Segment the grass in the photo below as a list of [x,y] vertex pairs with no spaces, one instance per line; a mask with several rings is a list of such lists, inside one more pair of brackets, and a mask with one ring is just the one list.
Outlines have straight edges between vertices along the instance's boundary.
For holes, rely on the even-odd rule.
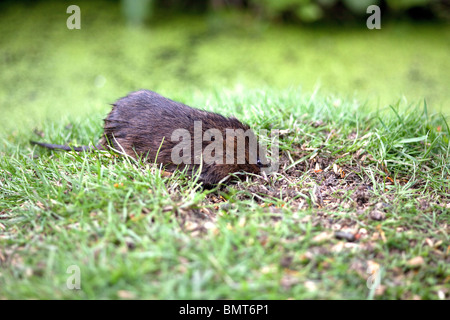
[[[448,113],[449,26],[441,25],[382,24],[380,32],[357,27],[313,28],[266,25],[246,16],[167,17],[140,29],[126,29],[117,6],[109,2],[80,1],[83,29],[72,32],[65,27],[67,5],[59,2],[29,4],[3,3],[0,15],[0,111],[3,120],[0,129],[0,299],[35,298],[275,299],[449,299],[449,261],[449,136],[448,119],[433,112],[440,109]],[[187,104],[238,117],[256,129],[281,129],[279,171],[270,177],[247,176],[239,183],[207,191],[179,172],[169,176],[155,166],[112,155],[46,151],[29,144],[30,139],[63,144],[96,144],[109,103],[131,91],[141,88],[151,89]],[[72,264],[81,270],[81,290],[69,290],[66,284]],[[365,282],[374,278],[368,269],[381,271],[381,288],[369,290]],[[427,100],[416,104],[407,103],[403,93],[412,101]],[[314,89],[317,83],[322,84],[320,93]]]
[[[318,95],[308,96],[297,90],[268,90],[237,91],[218,90],[188,98],[190,104],[226,114],[234,114],[255,128],[281,129],[279,171],[267,177],[248,176],[238,183],[206,191],[180,172],[168,175],[152,164],[141,164],[127,158],[95,153],[52,152],[29,145],[28,140],[37,136],[29,128],[20,128],[0,141],[0,298],[74,299],[78,298],[229,299],[448,299],[450,276],[449,207],[450,193],[450,146],[448,120],[438,114],[431,114],[425,103],[407,106],[396,103],[386,109],[373,112],[352,100]],[[58,143],[88,144],[100,136],[103,113],[95,112],[87,119],[69,117],[57,122],[47,121],[37,132],[42,140]],[[69,290],[66,285],[70,265],[77,265],[81,271],[81,290]],[[368,267],[381,271],[381,286],[376,290],[367,289]]]

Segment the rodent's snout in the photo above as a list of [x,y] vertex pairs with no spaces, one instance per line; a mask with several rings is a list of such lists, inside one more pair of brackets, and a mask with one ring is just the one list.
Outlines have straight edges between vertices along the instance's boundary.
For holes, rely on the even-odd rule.
[[259,157],[258,156],[257,163],[258,167],[261,168],[263,167],[263,165]]
[[270,163],[267,160],[267,159],[265,159],[266,161],[265,162],[267,163],[263,163],[259,157],[257,159],[257,165],[260,169],[264,168],[268,168],[270,167]]

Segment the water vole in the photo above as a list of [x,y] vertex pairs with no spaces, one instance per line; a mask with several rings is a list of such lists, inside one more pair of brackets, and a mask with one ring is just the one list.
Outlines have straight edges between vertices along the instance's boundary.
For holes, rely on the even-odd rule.
[[104,133],[98,145],[94,147],[74,147],[36,142],[32,143],[51,149],[82,151],[91,151],[95,149],[112,149],[149,162],[155,162],[163,164],[166,170],[173,171],[178,168],[183,169],[187,166],[187,173],[191,175],[201,167],[200,181],[207,185],[214,185],[231,173],[243,171],[258,174],[266,162],[265,152],[256,141],[256,137],[248,125],[242,123],[234,117],[225,117],[219,114],[193,108],[178,102],[173,101],[149,90],[140,90],[129,94],[115,102],[112,109],[104,121]]

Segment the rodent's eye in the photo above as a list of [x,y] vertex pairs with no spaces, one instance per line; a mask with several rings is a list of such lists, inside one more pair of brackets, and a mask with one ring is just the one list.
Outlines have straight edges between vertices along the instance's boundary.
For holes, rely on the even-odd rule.
[[263,165],[259,157],[257,160],[257,165],[260,167],[264,166]]

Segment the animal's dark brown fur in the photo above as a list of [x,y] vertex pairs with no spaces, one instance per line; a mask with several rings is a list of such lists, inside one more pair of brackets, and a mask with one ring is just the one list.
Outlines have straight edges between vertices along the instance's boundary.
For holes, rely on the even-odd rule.
[[[216,184],[231,173],[243,171],[253,173],[260,173],[262,165],[258,157],[258,163],[251,163],[250,159],[253,151],[249,151],[248,143],[245,147],[245,163],[237,164],[237,138],[226,136],[226,129],[242,129],[244,132],[251,128],[233,117],[227,118],[218,114],[193,108],[166,98],[154,92],[146,90],[133,92],[117,101],[104,121],[104,133],[99,145],[95,148],[106,149],[111,148],[136,158],[141,158],[151,162],[156,161],[164,165],[166,170],[173,171],[177,168],[183,169],[188,164],[188,174],[195,172],[199,167],[199,162],[194,163],[194,121],[201,121],[202,127],[202,136],[209,129],[218,129],[223,135],[223,154],[217,155],[223,158],[223,164],[202,162],[200,180],[207,185]],[[187,164],[174,164],[172,158],[172,150],[181,141],[171,141],[172,135],[175,129],[185,129],[190,133],[191,143],[192,162]],[[231,142],[234,147],[234,164],[226,164],[226,141]],[[70,147],[53,145],[41,143],[35,143],[48,148],[70,150]],[[202,141],[202,150],[213,141]],[[74,151],[84,151],[87,147],[76,147]],[[259,156],[265,161],[265,154]],[[249,133],[254,137],[253,132]]]

